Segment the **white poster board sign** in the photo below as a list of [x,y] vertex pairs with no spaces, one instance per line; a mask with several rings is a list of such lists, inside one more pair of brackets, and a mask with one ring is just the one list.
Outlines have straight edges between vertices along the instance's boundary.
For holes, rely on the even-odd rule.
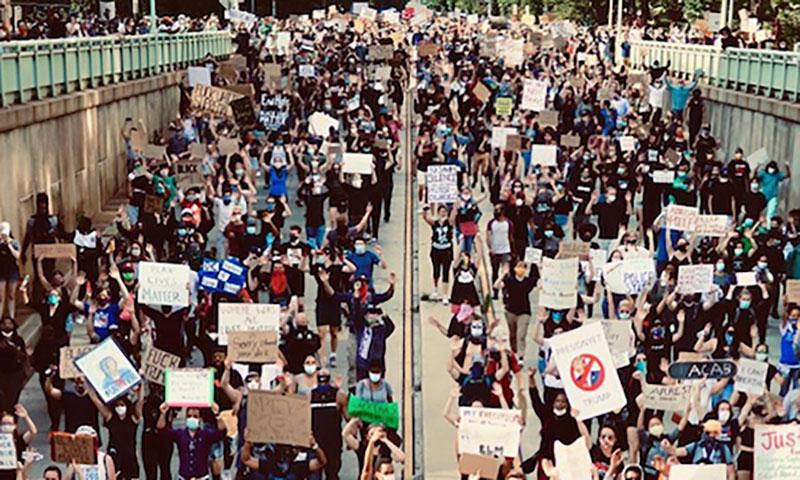
[[699,264],[697,265],[680,265],[678,268],[678,275],[676,287],[678,292],[683,295],[708,292],[711,288],[713,284],[713,279],[714,265],[710,264]]
[[532,79],[524,80],[523,87],[523,94],[520,107],[524,110],[528,110],[538,112],[544,111],[546,108],[548,83],[546,82]]
[[706,465],[692,465],[674,464],[670,468],[669,480],[726,480],[727,476],[726,465],[722,464]]
[[627,403],[601,324],[595,322],[550,338],[550,344],[558,370],[571,406],[579,412],[581,421],[621,408]]
[[217,341],[219,345],[228,345],[227,333],[231,331],[259,331],[278,330],[280,323],[280,307],[276,304],[244,303],[218,303],[218,336]]
[[193,87],[198,84],[204,85],[211,86],[211,73],[209,69],[205,67],[189,67],[187,71],[189,84],[192,88]]
[[504,127],[492,127],[491,144],[492,148],[505,148],[506,142],[506,137],[509,135],[515,135],[519,132],[516,128]]
[[525,251],[524,262],[530,265],[540,265],[543,255],[543,250],[538,248],[532,247],[526,247]]
[[644,405],[648,408],[676,412],[683,412],[686,407],[688,398],[691,398],[692,385],[687,383],[670,385],[654,384],[650,384],[642,383],[642,392],[644,399]]
[[737,373],[734,380],[736,390],[752,394],[759,395],[763,394],[766,387],[766,377],[768,372],[769,364],[768,363],[741,357],[738,361],[738,366]]
[[320,112],[314,112],[309,118],[309,132],[316,136],[327,137],[329,133],[330,128],[333,128],[338,131],[340,122],[327,114]]
[[556,439],[554,446],[554,452],[556,464],[556,469],[560,479],[581,480],[591,480],[593,477],[593,466],[590,454],[586,446],[586,441],[582,437],[575,440],[572,444],[566,445]]
[[351,153],[343,153],[343,162],[342,171],[345,173],[356,173],[364,175],[370,175],[372,172],[373,154]]
[[458,167],[454,165],[432,165],[427,168],[426,176],[427,198],[429,204],[436,203],[454,203],[457,199],[459,194],[458,185]]
[[579,259],[576,257],[565,259],[553,259],[545,257],[541,259],[542,263],[541,275],[546,281],[542,281],[539,301],[539,305],[554,309],[567,309],[575,307],[577,303],[577,285],[578,265]]
[[754,456],[754,471],[756,480],[781,480],[797,478],[797,474],[800,469],[800,457],[797,450],[797,440],[800,436],[800,425],[796,424],[778,425],[765,425],[755,425]]
[[2,433],[0,436],[0,470],[16,470],[17,466],[17,457],[16,446],[13,434],[9,433]]
[[531,150],[531,164],[537,164],[541,166],[557,166],[557,145],[532,145]]
[[171,407],[195,407],[202,408],[212,406],[214,399],[214,369],[185,368],[167,369],[165,373],[165,402]]
[[189,283],[191,279],[191,271],[188,265],[152,262],[139,262],[139,278],[138,303],[153,305],[166,305],[178,307],[185,307],[189,305]]
[[506,457],[513,457],[517,455],[520,443],[521,429],[521,412],[516,409],[507,410],[487,408],[460,407],[459,411],[460,415],[458,431],[459,440],[458,444],[459,452],[489,456]]
[[117,345],[113,338],[107,338],[94,349],[75,360],[75,365],[94,388],[103,402],[107,404],[116,398],[122,395],[139,383],[141,378],[136,368],[128,358]]

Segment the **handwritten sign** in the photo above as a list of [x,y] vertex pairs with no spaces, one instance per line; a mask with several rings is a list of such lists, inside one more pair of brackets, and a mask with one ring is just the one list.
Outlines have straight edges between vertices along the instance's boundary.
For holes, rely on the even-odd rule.
[[545,257],[542,260],[542,278],[546,278],[547,282],[542,282],[539,304],[546,307],[554,309],[567,309],[575,307],[577,302],[577,286],[578,258],[562,259],[552,259]]
[[145,352],[142,375],[147,381],[160,385],[164,385],[164,372],[168,369],[174,369],[179,367],[180,363],[180,357],[165,351],[153,347],[149,347]]
[[459,407],[460,417],[458,431],[458,445],[459,453],[466,453],[496,457],[515,457],[518,451],[521,433],[521,412],[516,409],[504,410],[487,408]]
[[736,286],[754,286],[758,285],[758,281],[756,273],[757,272],[751,271],[747,272],[736,272]]
[[495,113],[499,116],[510,116],[512,112],[513,108],[513,102],[511,98],[507,97],[498,97],[495,101]]
[[65,379],[71,379],[83,376],[82,375],[79,369],[75,366],[74,361],[78,358],[94,349],[96,345],[81,345],[77,346],[69,346],[61,347],[59,351],[59,368],[60,378]]
[[372,172],[373,154],[352,153],[348,152],[343,154],[343,160],[342,171],[345,173],[355,173],[365,175],[370,175]]
[[206,85],[196,85],[192,91],[191,102],[192,109],[213,115],[224,117],[230,117],[232,113],[230,105],[231,102],[242,97],[242,95],[225,89]]
[[143,209],[144,213],[154,214],[155,213],[161,214],[164,206],[164,199],[160,196],[156,195],[146,194],[144,200]]
[[520,107],[524,110],[539,112],[544,111],[546,107],[547,95],[547,90],[548,86],[546,82],[536,80],[532,79],[524,80],[523,87],[523,93]]
[[73,460],[78,464],[87,465],[93,465],[97,463],[97,436],[82,434],[78,435],[64,432],[54,432],[50,434],[51,454],[51,458],[54,462],[70,464]]
[[692,384],[686,384],[665,385],[657,384],[650,384],[642,383],[642,390],[645,406],[649,408],[668,411],[683,411],[686,407],[687,399],[691,397]]
[[718,215],[704,214],[697,216],[695,224],[694,231],[698,236],[723,237],[727,235],[730,218],[726,215]]
[[203,408],[210,407],[214,400],[214,369],[185,368],[169,369],[165,370],[164,376],[165,382],[165,402],[171,407],[194,407]]
[[[658,170],[651,171],[651,176],[653,183],[660,184],[672,184],[674,181],[675,173],[673,170],[662,169]],[[651,152],[655,150],[649,150]]]
[[277,331],[280,325],[280,307],[274,304],[240,303],[220,303],[218,306],[218,331],[219,335],[218,340],[218,345],[228,345],[227,333],[233,331],[247,332],[264,331]]
[[536,122],[542,127],[550,127],[557,128],[559,121],[559,112],[550,110],[540,112],[536,118]]
[[766,386],[766,378],[769,366],[768,363],[741,357],[738,361],[738,367],[736,375],[734,378],[736,390],[757,395],[761,395],[764,391]]
[[237,362],[262,363],[273,363],[277,361],[278,355],[278,335],[276,330],[269,331],[227,331],[228,349],[227,347],[228,357]]
[[309,437],[312,431],[311,426],[311,415],[310,396],[304,395],[283,395],[279,393],[260,391],[250,391],[247,402],[248,434],[247,440],[256,443],[276,443],[308,447],[309,443]]
[[796,279],[786,279],[786,291],[785,293],[787,301],[791,303],[800,303],[800,280]]
[[477,475],[480,479],[497,480],[499,470],[505,459],[482,455],[463,453],[459,456],[458,465],[459,474],[470,476]]
[[491,95],[490,91],[482,82],[478,82],[475,86],[472,91],[474,95],[481,103],[485,103]]
[[139,282],[138,299],[139,303],[154,305],[166,305],[184,307],[189,306],[189,292],[188,287],[190,279],[190,269],[188,265],[182,265],[152,262],[139,262]]
[[526,247],[525,251],[524,262],[530,265],[539,265],[542,259],[543,253],[542,249],[537,248],[533,247]]
[[696,218],[698,214],[698,209],[695,207],[690,207],[673,204],[667,206],[666,213],[666,227],[672,230],[692,232],[695,228]]
[[560,139],[560,145],[564,147],[576,148],[581,146],[581,137],[578,135],[570,134],[568,135],[562,135]]
[[453,165],[430,165],[427,170],[426,177],[427,193],[428,203],[451,203],[455,202],[459,194],[458,185],[458,167]]
[[13,435],[9,433],[2,433],[0,436],[0,470],[15,470],[17,467],[17,457],[16,446]]
[[[692,465],[676,464],[670,466],[670,471],[669,480],[727,480],[726,464],[700,465]],[[760,480],[761,477],[755,477]]]
[[621,136],[619,140],[620,147],[623,152],[631,152],[635,150],[636,138],[632,136]]
[[211,86],[211,72],[208,68],[204,67],[189,67],[187,71],[189,84],[191,87],[206,86]]
[[713,284],[713,279],[714,265],[710,264],[701,264],[699,265],[680,265],[678,268],[677,289],[678,293],[685,295],[699,293],[704,293],[709,291]]
[[602,320],[601,325],[613,359],[614,365],[617,369],[629,365],[631,353],[635,351],[635,340],[632,328],[632,321],[628,320]]
[[230,107],[232,111],[233,117],[238,127],[242,130],[246,130],[256,126],[256,118],[251,97],[244,96],[230,102]]
[[645,290],[650,283],[655,277],[655,266],[653,260],[648,257],[641,257],[637,258],[631,258],[621,261],[609,262],[603,268],[603,274],[608,286],[613,293],[635,295],[640,293]]
[[109,337],[99,344],[89,352],[75,360],[75,365],[94,388],[104,403],[108,403],[122,395],[141,382],[141,378],[134,365],[113,339]]
[[559,243],[559,258],[561,259],[577,257],[583,259],[588,259],[590,251],[591,243],[580,241],[565,240]]
[[76,248],[75,244],[69,243],[54,243],[50,244],[34,244],[34,257],[37,258],[50,259],[73,258],[77,258]]
[[798,451],[797,440],[800,436],[800,424],[775,425],[763,424],[755,426],[754,455],[754,466],[755,480],[784,480],[796,477],[800,467],[800,455]]
[[493,127],[490,141],[492,148],[505,148],[506,144],[506,140],[507,136],[512,135],[516,135],[518,132],[516,128],[508,127]]

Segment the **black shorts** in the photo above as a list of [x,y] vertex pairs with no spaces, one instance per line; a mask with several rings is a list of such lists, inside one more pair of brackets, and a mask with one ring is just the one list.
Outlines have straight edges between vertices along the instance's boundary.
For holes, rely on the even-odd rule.
[[341,327],[341,323],[342,314],[339,306],[324,302],[318,302],[316,306],[315,312],[317,328],[321,326]]
[[451,249],[447,250],[443,250],[431,249],[430,256],[433,267],[433,277],[435,281],[441,278],[443,282],[448,283],[450,274],[451,265],[453,258],[453,254]]

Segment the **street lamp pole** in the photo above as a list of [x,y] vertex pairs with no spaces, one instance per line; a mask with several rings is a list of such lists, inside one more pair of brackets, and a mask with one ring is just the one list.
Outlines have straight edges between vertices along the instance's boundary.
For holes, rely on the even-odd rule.
[[149,2],[151,33],[156,34],[157,32],[157,27],[158,27],[156,22],[157,18],[156,11],[156,0],[149,0]]

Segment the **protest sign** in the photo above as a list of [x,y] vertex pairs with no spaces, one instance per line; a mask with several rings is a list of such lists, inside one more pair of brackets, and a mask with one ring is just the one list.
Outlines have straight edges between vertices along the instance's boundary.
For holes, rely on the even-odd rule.
[[550,127],[557,128],[559,121],[559,113],[555,111],[549,110],[539,112],[536,118],[537,123],[542,127]]
[[304,64],[298,66],[298,73],[299,77],[304,78],[313,78],[315,75],[315,69],[314,65]]
[[506,38],[502,43],[500,47],[500,56],[504,61],[506,67],[516,67],[520,65],[524,62],[524,55],[525,41],[521,38],[518,39]]
[[[672,464],[670,468],[668,480],[727,480],[727,466],[724,464],[696,465]],[[760,480],[760,476],[755,478]]]
[[496,115],[501,116],[510,116],[512,112],[513,108],[513,100],[509,97],[498,97],[495,101],[495,111]]
[[627,366],[630,362],[630,356],[635,350],[635,340],[632,328],[632,321],[628,320],[601,320],[602,329],[611,353],[615,368],[621,368]]
[[532,145],[531,150],[531,164],[543,166],[557,166],[557,145]]
[[478,82],[475,86],[472,91],[475,97],[482,103],[484,103],[490,98],[491,94],[490,90],[481,82]]
[[544,111],[546,107],[548,83],[532,79],[524,80],[523,87],[523,93],[520,107],[524,110],[529,110],[537,112]]
[[542,261],[542,267],[541,272],[542,278],[546,278],[547,282],[542,282],[539,303],[542,306],[554,309],[568,309],[576,306],[577,298],[577,284],[578,262],[578,258],[562,259],[553,259],[545,257],[541,259]]
[[761,165],[763,165],[769,162],[769,156],[766,147],[762,147],[754,152],[747,156],[746,160],[749,165],[751,170],[754,171]]
[[588,259],[590,251],[591,244],[587,242],[576,240],[562,240],[559,245],[558,258],[563,259],[577,257],[581,259]]
[[577,439],[567,446],[560,441],[556,440],[554,444],[554,452],[556,468],[559,479],[580,480],[590,480],[594,477],[592,476],[593,466],[590,454],[586,446],[585,440],[582,437]]
[[467,453],[463,453],[459,456],[458,463],[458,469],[460,474],[469,476],[478,475],[480,479],[494,480],[498,478],[498,472],[505,459],[497,458],[485,455],[480,455]]
[[211,406],[214,401],[214,369],[188,368],[169,368],[164,371],[165,401],[170,407],[191,407],[206,408]]
[[147,138],[145,133],[132,127],[130,131],[131,142],[131,146],[134,151],[139,152],[143,151],[144,147],[147,143]]
[[723,237],[727,235],[730,218],[726,215],[719,215],[703,214],[696,217],[694,233],[699,236]]
[[666,227],[671,230],[693,232],[695,228],[696,220],[698,213],[698,209],[695,207],[691,207],[674,204],[669,204],[666,209]]
[[143,209],[144,213],[154,214],[155,213],[161,214],[163,210],[164,204],[164,199],[160,196],[156,195],[146,194],[144,200]]
[[51,457],[53,462],[70,464],[74,461],[76,464],[85,465],[95,465],[97,461],[98,436],[83,434],[78,435],[65,432],[52,432],[50,435]]
[[166,146],[164,145],[146,144],[141,154],[148,159],[153,159],[162,160],[166,153]]
[[620,261],[608,262],[603,268],[603,275],[608,287],[613,293],[635,295],[640,293],[646,289],[649,284],[655,277],[655,266],[653,260],[648,257],[635,257]]
[[139,262],[139,280],[138,299],[139,303],[153,305],[165,305],[181,307],[189,306],[189,285],[191,272],[189,266],[165,263],[149,262]]
[[10,433],[0,433],[0,470],[15,470],[17,467],[17,458],[16,445],[14,439],[14,435]]
[[438,51],[438,46],[434,42],[430,41],[421,41],[417,48],[418,50],[418,55],[421,57],[427,57],[436,55]]
[[78,358],[94,349],[95,345],[81,345],[77,346],[65,346],[60,348],[59,353],[59,366],[60,378],[65,379],[71,379],[83,376],[82,375],[79,369],[75,366],[74,361]]
[[247,304],[239,303],[220,303],[218,306],[218,331],[219,335],[218,340],[219,345],[228,345],[227,333],[231,331],[249,332],[262,331],[277,331],[280,324],[280,307],[275,304],[261,304],[251,303]]
[[193,110],[217,116],[228,117],[232,115],[230,103],[236,99],[243,98],[241,94],[222,88],[204,85],[196,85],[192,92],[191,101],[191,106]]
[[394,53],[394,49],[393,44],[384,45],[380,44],[369,47],[369,58],[374,61],[381,61],[392,60]]
[[340,122],[326,114],[319,112],[314,112],[309,118],[309,132],[316,136],[327,137],[331,128],[338,131]]
[[400,12],[394,11],[381,11],[381,20],[387,23],[398,24],[400,23]]
[[620,149],[624,152],[630,152],[634,151],[636,142],[636,138],[632,136],[627,135],[619,138]]
[[399,426],[399,405],[395,402],[390,403],[382,402],[374,402],[362,399],[351,394],[348,399],[347,414],[350,417],[356,417],[368,424],[380,424],[391,429],[397,429]]
[[349,153],[343,153],[343,160],[342,171],[345,173],[355,173],[365,175],[370,175],[372,172],[373,154]]
[[755,435],[754,472],[756,480],[782,480],[797,478],[797,474],[800,469],[800,455],[798,455],[797,440],[800,436],[800,425],[796,424],[778,425],[760,424],[755,426]]
[[737,366],[735,362],[728,360],[706,360],[702,361],[682,361],[674,362],[669,365],[668,372],[670,377],[681,380],[712,379],[731,378],[735,376],[737,372]]
[[265,82],[278,82],[282,77],[282,68],[280,64],[270,63],[261,64],[261,69],[264,74]]
[[790,303],[800,303],[800,280],[796,279],[786,279],[786,285],[785,290],[786,300]]
[[143,360],[142,375],[149,382],[161,385],[164,385],[164,372],[168,369],[174,369],[179,367],[181,358],[178,356],[151,346],[145,351],[145,355]]
[[77,259],[76,245],[73,243],[52,243],[48,244],[33,244],[34,258],[51,259],[73,258]]
[[506,150],[513,151],[517,152],[523,150],[523,141],[524,137],[521,135],[514,134],[506,136],[506,142],[504,148]]
[[525,251],[524,262],[530,265],[540,265],[543,253],[541,249],[533,247],[526,247]]
[[460,407],[459,411],[458,442],[458,454],[466,453],[497,457],[514,457],[518,453],[521,431],[521,412],[516,409],[505,410],[486,408]]
[[277,330],[269,331],[227,331],[227,356],[236,362],[257,363],[273,363],[277,361],[278,355],[278,345]]
[[644,399],[644,404],[647,408],[661,410],[682,412],[686,407],[688,399],[691,398],[692,384],[675,384],[671,385],[653,384],[642,383],[642,392]]
[[708,292],[711,288],[713,284],[713,280],[714,264],[708,264],[690,265],[679,265],[678,270],[678,275],[676,287],[679,294],[685,295]]
[[769,363],[749,359],[741,356],[738,361],[737,373],[734,378],[735,386],[736,390],[756,395],[757,396],[763,394],[766,387],[766,378],[769,366]]
[[602,326],[598,321],[555,336],[549,340],[556,364],[571,406],[580,412],[580,420],[588,419],[622,407],[626,404],[626,397],[619,380],[607,342],[604,336]]
[[371,21],[375,21],[377,16],[377,10],[370,7],[365,7],[363,8],[362,8],[359,15],[360,17]]
[[231,155],[240,151],[240,145],[238,139],[234,138],[220,138],[218,142],[218,151],[220,155],[225,156]]
[[736,286],[754,286],[758,285],[758,279],[755,271],[750,271],[746,272],[736,272]]
[[459,194],[458,185],[458,167],[454,165],[432,165],[428,167],[426,175],[427,199],[429,204],[436,203],[451,203],[455,202]]
[[251,97],[243,96],[230,102],[230,107],[235,121],[240,130],[246,130],[256,126],[256,118]]
[[244,267],[237,258],[231,257],[224,261],[220,261],[212,259],[204,258],[199,275],[199,287],[204,290],[212,292],[224,292],[235,296],[243,287],[246,281],[247,267]]
[[279,53],[287,54],[291,47],[291,32],[285,31],[277,32],[275,39],[275,46]]
[[311,433],[311,418],[310,395],[294,395],[263,391],[251,391],[248,396],[247,409],[248,427],[246,440],[256,443],[276,443],[299,446],[308,447]]
[[674,182],[675,172],[672,170],[663,169],[659,170],[655,170],[651,172],[651,176],[653,183],[660,184],[671,184]]
[[576,148],[581,146],[581,138],[579,135],[570,134],[566,135],[562,135],[560,139],[560,145],[564,147],[569,147]]
[[208,68],[204,67],[189,67],[187,71],[188,75],[188,82],[191,87],[195,87],[199,85],[206,86],[211,86],[211,72]]
[[112,337],[108,337],[89,352],[75,360],[75,365],[90,383],[104,403],[108,404],[141,382],[141,378],[136,368],[127,356],[119,347]]
[[514,135],[518,133],[517,128],[507,127],[492,127],[492,133],[490,141],[492,147],[501,149],[505,147],[506,143],[506,137],[509,135]]
[[497,56],[498,41],[496,36],[492,35],[491,36],[479,37],[479,57],[493,58]]
[[267,93],[262,93],[260,101],[259,122],[266,130],[275,132],[280,131],[285,127],[290,115],[291,100],[283,94],[271,95]]

